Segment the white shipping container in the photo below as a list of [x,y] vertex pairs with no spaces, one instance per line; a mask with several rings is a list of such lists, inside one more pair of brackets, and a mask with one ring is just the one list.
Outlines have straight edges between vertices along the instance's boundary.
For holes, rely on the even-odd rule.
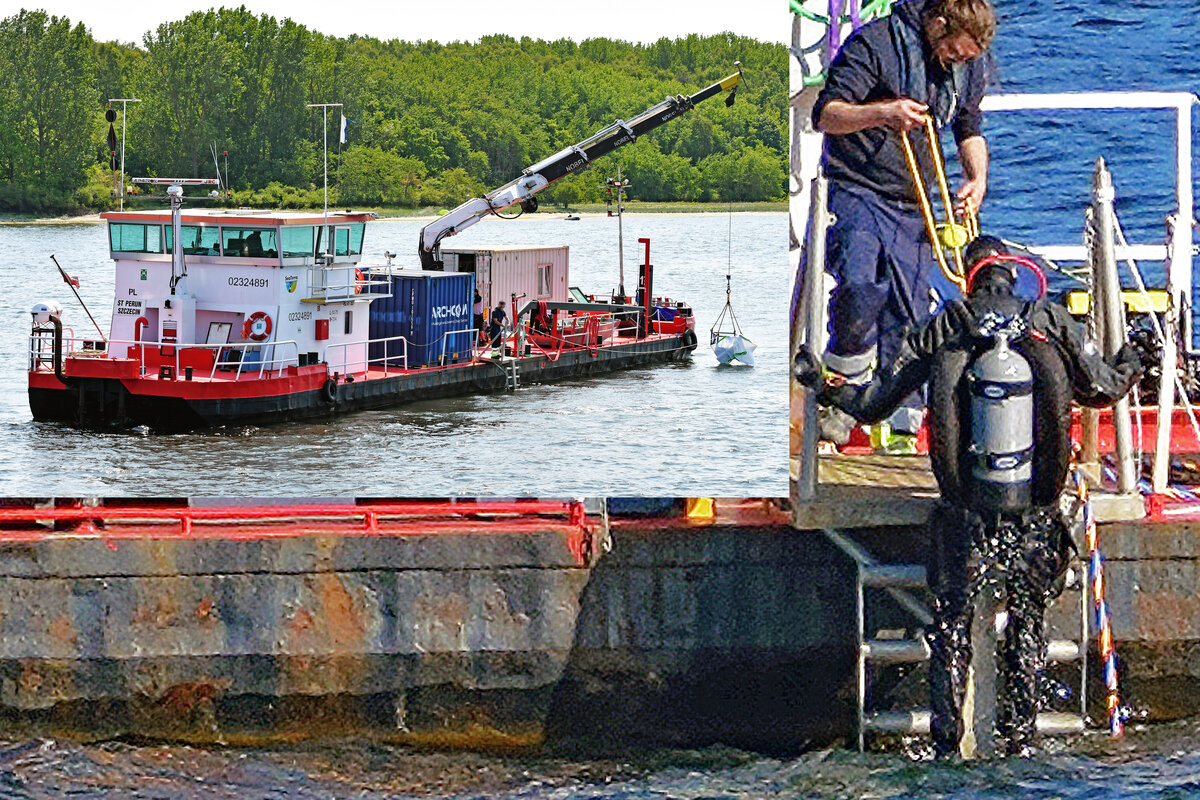
[[486,315],[501,300],[505,301],[509,319],[513,319],[515,313],[511,307],[513,295],[525,295],[518,301],[518,308],[533,300],[569,301],[569,249],[566,245],[557,247],[498,246],[493,247],[442,249],[442,255],[446,271],[459,272],[475,272],[476,286],[482,297]]

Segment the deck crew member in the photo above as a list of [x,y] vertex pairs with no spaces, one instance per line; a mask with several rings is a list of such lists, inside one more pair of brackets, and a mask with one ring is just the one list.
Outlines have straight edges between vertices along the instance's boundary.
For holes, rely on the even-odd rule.
[[1058,505],[1070,459],[1070,401],[1094,407],[1109,406],[1126,395],[1144,369],[1138,352],[1128,343],[1107,362],[1087,340],[1084,327],[1057,304],[1024,300],[1014,292],[1018,271],[998,239],[981,236],[968,247],[967,262],[973,269],[966,300],[950,300],[936,316],[908,330],[896,355],[868,384],[822,381],[818,361],[804,348],[796,356],[796,378],[816,390],[819,403],[839,408],[862,423],[880,420],[929,380],[930,457],[942,498],[931,516],[930,586],[935,596],[930,669],[932,731],[936,753],[945,757],[957,751],[962,732],[961,708],[971,650],[970,640],[974,601],[983,586],[1004,584],[1009,615],[1000,665],[1003,689],[997,726],[1010,753],[1030,753],[1038,706],[1037,677],[1044,661],[1044,609],[1069,558],[1070,536]]
[[504,330],[507,320],[507,314],[505,310],[505,301],[500,301],[490,314],[490,327],[489,336],[491,344],[494,346],[503,338]]
[[[865,25],[847,40],[828,69],[828,79],[813,108],[813,125],[826,134],[821,166],[829,182],[828,208],[835,219],[827,234],[825,269],[838,281],[829,301],[829,340],[824,359],[827,368],[855,383],[867,382],[874,364],[890,364],[899,349],[905,325],[922,322],[928,315],[929,272],[934,261],[897,131],[910,131],[925,175],[933,174],[928,149],[923,143],[925,114],[931,115],[939,127],[951,125],[966,182],[957,190],[957,202],[979,209],[987,189],[988,149],[981,131],[980,103],[990,71],[990,59],[984,55],[996,31],[995,13],[988,0],[910,0],[897,4],[889,17]],[[914,394],[889,419],[892,429],[901,435],[916,433],[922,418],[922,401]],[[840,445],[848,440],[854,422],[836,410],[821,417],[822,438]],[[796,281],[795,307],[803,281]]]
[[477,289],[474,293],[473,309],[473,326],[476,332],[476,338],[482,342],[485,335],[484,328],[484,304],[480,294]]

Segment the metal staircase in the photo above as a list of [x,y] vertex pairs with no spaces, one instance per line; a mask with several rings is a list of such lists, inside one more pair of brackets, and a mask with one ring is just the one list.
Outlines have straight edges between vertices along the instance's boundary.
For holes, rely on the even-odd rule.
[[[825,529],[825,536],[856,563],[855,603],[857,656],[856,661],[857,747],[863,751],[867,732],[929,735],[931,714],[928,709],[872,711],[870,684],[873,668],[927,662],[931,654],[923,631],[933,625],[932,613],[922,598],[928,593],[926,570],[922,565],[880,563],[860,545],[841,532]],[[1079,592],[1080,634],[1078,641],[1063,639],[1048,641],[1047,663],[1079,663],[1079,712],[1040,712],[1037,723],[1041,735],[1063,735],[1079,733],[1084,730],[1086,714],[1086,643],[1088,639],[1088,615],[1085,564],[1080,560],[1071,568],[1075,579],[1068,581],[1068,590]],[[885,592],[921,625],[914,638],[886,638],[870,631],[867,611],[869,592]],[[996,638],[1002,635],[1008,615],[1002,612],[984,616],[984,624],[976,624],[973,670],[989,664],[994,674],[994,649]],[[990,749],[990,736],[974,737],[973,730],[983,726],[966,719],[968,748],[983,753]],[[964,717],[973,716],[976,723],[981,721],[982,705],[974,702],[974,688],[969,686],[964,707]],[[978,607],[986,608],[988,598],[980,598]],[[993,703],[986,706],[994,712]]]

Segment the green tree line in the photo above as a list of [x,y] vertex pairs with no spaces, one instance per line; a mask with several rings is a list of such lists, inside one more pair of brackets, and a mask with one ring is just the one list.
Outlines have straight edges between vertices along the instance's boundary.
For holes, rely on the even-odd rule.
[[[110,208],[114,186],[105,116],[109,98],[140,98],[128,106],[126,175],[215,178],[214,148],[238,203],[302,208],[321,204],[323,114],[305,104],[341,102],[348,121],[348,142],[340,144],[338,109],[329,114],[330,202],[336,204],[450,207],[512,179],[525,167],[617,120],[629,118],[669,95],[690,94],[732,72],[739,59],[746,77],[731,108],[715,98],[613,154],[595,168],[564,178],[542,194],[543,203],[600,202],[602,178],[621,164],[635,200],[705,201],[782,199],[785,191],[787,61],[785,47],[731,34],[664,39],[648,45],[605,39],[547,41],[496,35],[471,43],[412,42],[353,36],[339,39],[239,7],[196,12],[146,33],[140,45],[95,41],[83,23],[28,9],[0,21],[0,210],[44,212]],[[121,139],[121,116],[117,104],[116,136]]]

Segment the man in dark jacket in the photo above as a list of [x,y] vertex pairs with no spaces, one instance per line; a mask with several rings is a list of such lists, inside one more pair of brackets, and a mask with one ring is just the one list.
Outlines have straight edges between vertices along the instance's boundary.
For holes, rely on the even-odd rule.
[[489,335],[490,341],[493,347],[501,344],[507,322],[507,315],[504,301],[499,301],[497,305],[492,311],[490,317],[490,328]]
[[[897,353],[905,326],[925,320],[929,307],[929,274],[933,261],[913,182],[902,149],[899,131],[909,131],[927,183],[933,172],[924,125],[925,115],[953,130],[965,181],[957,193],[958,203],[979,209],[987,190],[988,149],[981,131],[980,104],[988,78],[990,60],[984,55],[995,32],[995,14],[988,0],[911,0],[897,4],[889,17],[864,26],[846,41],[829,67],[828,80],[813,107],[813,125],[826,134],[821,166],[829,182],[828,208],[835,220],[828,232],[825,269],[837,279],[829,304],[829,341],[824,358],[827,366],[855,384],[868,381],[874,364],[889,364]],[[912,434],[920,427],[922,403],[917,395],[907,399],[889,421],[895,431]],[[843,445],[854,423],[838,413],[822,418],[822,437]]]
[[[1135,348],[1126,344],[1112,360],[1105,360],[1087,339],[1085,329],[1059,305],[1015,296],[1016,270],[998,239],[980,236],[967,250],[968,265],[980,264],[965,300],[950,300],[936,316],[908,331],[895,359],[877,372],[869,385],[822,381],[817,361],[803,348],[796,357],[796,379],[816,389],[819,403],[838,408],[862,423],[882,419],[911,393],[930,381],[930,456],[942,499],[930,518],[932,546],[928,580],[935,597],[930,670],[932,729],[936,753],[945,757],[957,751],[962,732],[961,709],[971,651],[970,638],[975,599],[985,584],[1004,582],[1008,613],[1001,665],[1004,690],[999,709],[998,729],[1011,753],[1029,753],[1039,704],[1037,677],[1044,661],[1044,610],[1056,579],[1065,569],[1071,539],[1058,505],[1070,458],[1070,401],[1096,407],[1111,405],[1127,394],[1143,370]],[[1032,413],[1024,431],[1030,446],[995,454],[978,450],[974,383],[983,381],[971,369],[1002,335],[1030,367],[1032,377],[1001,385],[1004,391],[980,396],[1005,398],[1032,394]],[[987,471],[996,467],[1002,455],[1008,469],[1025,469],[1030,494],[1016,506],[988,505]]]

